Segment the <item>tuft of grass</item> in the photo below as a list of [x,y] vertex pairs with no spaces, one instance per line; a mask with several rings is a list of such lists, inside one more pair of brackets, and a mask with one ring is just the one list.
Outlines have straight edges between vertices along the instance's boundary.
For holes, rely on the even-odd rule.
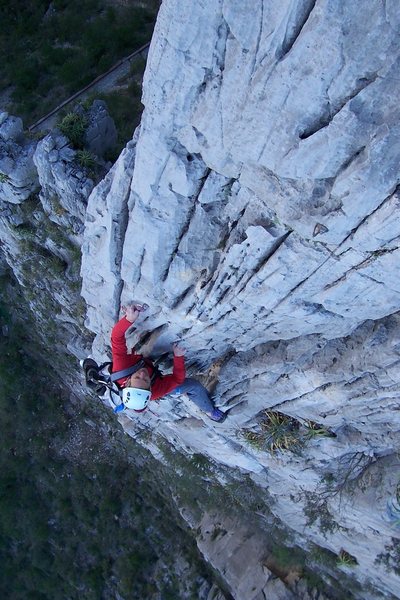
[[78,162],[82,167],[87,169],[91,169],[95,168],[96,164],[96,159],[95,155],[91,152],[85,149],[81,149],[83,150],[78,150],[76,153],[76,158]]
[[0,172],[0,183],[6,183],[10,180],[9,176],[5,174]]
[[304,422],[305,428],[306,426],[305,438],[308,440],[318,437],[336,437],[334,433],[324,426],[318,423],[308,419]]
[[242,430],[242,437],[253,446],[259,450],[268,451],[272,453],[279,451],[289,450],[294,451],[299,449],[302,444],[302,436],[299,427],[299,422],[289,416],[279,412],[265,410],[263,414],[262,418],[259,424],[260,431]]
[[356,558],[345,550],[341,549],[338,554],[337,562],[337,566],[342,566],[353,567],[358,564],[358,562]]
[[296,419],[278,411],[264,410],[259,419],[257,431],[243,429],[241,432],[241,437],[258,450],[273,452],[289,450],[293,452],[299,451],[304,444],[312,439],[321,436],[336,436],[329,429],[311,420],[307,420],[303,423]]

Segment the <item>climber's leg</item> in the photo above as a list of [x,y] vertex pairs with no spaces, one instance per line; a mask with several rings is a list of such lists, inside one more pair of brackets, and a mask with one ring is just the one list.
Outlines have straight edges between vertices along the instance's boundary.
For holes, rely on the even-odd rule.
[[184,382],[175,389],[173,393],[183,393],[187,394],[189,398],[198,408],[204,412],[213,420],[218,422],[224,420],[225,416],[219,409],[215,408],[208,391],[200,382],[192,378],[187,378]]
[[187,394],[189,398],[198,408],[204,412],[211,413],[214,408],[212,401],[209,394],[207,390],[201,383],[196,380],[192,378],[186,378],[184,382],[177,387],[174,391],[174,393],[183,393]]

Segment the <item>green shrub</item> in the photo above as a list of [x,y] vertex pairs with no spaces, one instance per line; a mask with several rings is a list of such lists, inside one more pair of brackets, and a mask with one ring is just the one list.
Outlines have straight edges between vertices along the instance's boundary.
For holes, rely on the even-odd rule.
[[76,153],[76,157],[79,164],[83,167],[87,169],[93,169],[96,165],[96,159],[95,155],[91,152],[87,150],[83,149],[84,150],[78,150]]
[[11,112],[20,115],[30,124],[56,106],[64,99],[104,72],[119,60],[150,40],[159,4],[156,0],[145,0],[139,3],[119,2],[111,4],[106,0],[69,0],[25,2],[14,3],[10,0],[0,3],[0,21],[7,24],[0,32],[0,51],[3,59],[0,66],[0,85],[2,89],[13,86]]
[[84,138],[86,130],[88,123],[87,119],[84,115],[74,112],[70,112],[65,116],[59,124],[59,128],[62,133],[68,138],[73,146],[77,148],[82,148],[84,143]]
[[75,50],[69,54],[71,55],[66,60],[59,68],[59,74],[61,81],[66,87],[67,95],[75,92],[89,83],[92,78],[90,74],[90,69],[89,65],[90,61],[85,51]]
[[146,65],[146,60],[140,56],[139,57],[135,57],[132,61],[130,68],[130,75],[137,78],[141,79],[143,76]]
[[37,59],[31,56],[27,57],[21,57],[15,64],[13,82],[15,89],[13,93],[13,97],[22,97],[27,95],[27,93],[34,91],[37,86],[39,78],[38,63]]

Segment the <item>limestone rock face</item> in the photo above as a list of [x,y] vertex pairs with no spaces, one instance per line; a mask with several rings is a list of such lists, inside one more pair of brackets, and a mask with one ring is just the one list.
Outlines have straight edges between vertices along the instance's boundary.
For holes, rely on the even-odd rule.
[[5,112],[0,112],[0,201],[18,204],[22,202],[32,194],[38,190],[39,184],[36,170],[33,161],[33,154],[37,143],[26,139],[23,133],[23,127],[22,120],[17,117],[10,116]]
[[9,116],[7,112],[2,112],[0,115],[0,133],[1,137],[4,142],[8,142],[12,141],[16,142],[20,141],[23,137],[23,125],[22,120],[18,117],[13,116]]
[[[353,593],[359,598],[400,596],[399,570],[391,567],[399,544],[400,530],[387,519],[387,503],[395,496],[399,477],[397,468],[400,376],[399,179],[399,6],[394,2],[339,3],[332,0],[239,0],[206,0],[188,3],[163,0],[150,51],[144,85],[144,112],[140,129],[105,180],[95,188],[89,197],[83,253],[83,294],[88,304],[87,326],[97,335],[93,350],[97,359],[107,355],[110,329],[122,303],[131,298],[147,302],[151,308],[137,325],[144,331],[156,331],[154,352],[164,352],[177,337],[187,345],[190,373],[217,371],[216,403],[232,412],[223,426],[213,426],[186,401],[161,403],[156,415],[145,415],[123,425],[131,432],[143,426],[154,426],[181,448],[209,455],[215,460],[247,472],[276,499],[272,511],[293,529],[305,548],[308,539],[338,554],[342,548],[358,559],[351,575],[363,588]],[[266,409],[279,411],[304,423],[309,420],[323,425],[337,437],[314,437],[298,455],[287,451],[275,456],[248,445],[240,435],[241,430],[258,427],[260,412]]]
[[80,167],[76,159],[76,151],[72,149],[70,144],[65,136],[55,133],[51,133],[38,143],[33,159],[39,176],[40,188],[40,199],[44,209],[54,222],[68,226],[75,235],[82,235],[87,199],[95,184],[87,175],[84,169]]
[[[87,352],[92,336],[82,328],[83,312],[79,275],[80,253],[87,198],[94,184],[74,160],[76,154],[65,137],[53,133],[41,141],[32,140],[24,133],[21,119],[2,113],[0,117],[0,209],[1,271],[11,270],[16,281],[20,285],[37,326],[44,348],[51,348],[53,362],[62,373],[66,364],[70,364],[68,352],[79,355]],[[65,382],[72,380],[76,384],[76,374],[65,372]]]
[[[263,600],[263,598],[272,598],[276,600],[294,600],[298,596],[292,593],[263,563],[265,552],[262,537],[255,534],[249,535],[248,523],[232,522],[225,520],[219,520],[218,514],[205,514],[200,523],[201,534],[199,546],[203,554],[218,571],[224,572],[225,578],[229,580],[230,590],[234,598],[246,598],[246,600]],[[225,557],[234,554],[234,560],[228,562]],[[251,579],[253,588],[249,589],[248,583]],[[254,559],[249,562],[249,555]],[[320,600],[324,600],[321,595]]]
[[[50,361],[56,371],[64,372],[65,385],[70,384],[75,393],[79,387],[75,370],[71,368],[71,355],[82,357],[88,353],[93,337],[83,326],[85,305],[80,295],[80,259],[87,200],[94,184],[86,168],[79,164],[79,156],[67,139],[56,130],[40,141],[23,132],[22,120],[3,112],[0,116],[0,236],[1,244],[0,271],[4,273],[10,270],[21,288],[38,329],[38,339],[42,342],[45,355],[48,348],[52,355]],[[88,142],[104,149],[115,142],[115,128],[104,103],[95,101],[88,113]],[[100,160],[96,168],[97,178],[105,169],[104,161]]]

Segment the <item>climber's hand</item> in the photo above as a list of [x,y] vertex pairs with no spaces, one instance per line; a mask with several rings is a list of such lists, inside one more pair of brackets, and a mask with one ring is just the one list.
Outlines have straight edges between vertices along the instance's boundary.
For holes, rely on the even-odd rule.
[[174,343],[173,346],[173,352],[174,356],[179,357],[181,357],[185,355],[185,349],[178,343]]
[[137,310],[136,306],[132,304],[131,304],[127,306],[122,306],[122,310],[125,315],[126,319],[132,323],[134,323],[137,319],[140,314],[140,310]]

